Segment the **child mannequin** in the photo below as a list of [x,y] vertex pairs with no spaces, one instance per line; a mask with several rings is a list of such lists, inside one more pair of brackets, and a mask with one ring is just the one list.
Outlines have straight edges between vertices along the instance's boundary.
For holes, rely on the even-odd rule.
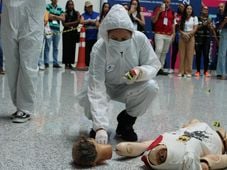
[[144,153],[141,159],[148,167],[155,169],[169,169],[177,170],[175,169],[190,170],[199,170],[218,169],[222,169],[227,167],[227,154],[226,156],[227,139],[226,132],[220,128],[216,131],[212,129],[205,123],[198,120],[194,119],[175,132],[164,133],[154,140],[142,142],[141,143],[135,142],[125,142],[119,143],[116,147],[116,153],[121,156],[133,157],[138,156]]

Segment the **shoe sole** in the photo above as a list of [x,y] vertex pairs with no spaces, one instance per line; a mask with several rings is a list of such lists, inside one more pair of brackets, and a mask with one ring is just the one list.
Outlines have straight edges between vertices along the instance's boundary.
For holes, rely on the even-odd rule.
[[24,123],[30,120],[32,118],[30,117],[28,118],[23,118],[25,119],[17,118],[13,118],[12,122],[15,123]]

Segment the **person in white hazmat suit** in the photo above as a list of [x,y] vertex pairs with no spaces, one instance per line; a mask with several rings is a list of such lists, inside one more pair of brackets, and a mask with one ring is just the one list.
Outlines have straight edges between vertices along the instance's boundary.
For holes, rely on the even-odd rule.
[[37,86],[38,62],[39,57],[41,53],[41,49],[43,40],[44,25],[43,21],[43,17],[45,10],[45,0],[3,0],[2,23],[2,39],[3,49],[5,57],[7,77],[12,100],[17,110],[12,116],[13,122],[20,123],[25,122],[30,119],[30,115],[34,113],[35,97],[35,87]]
[[85,109],[85,113],[93,122],[93,128],[90,133],[90,137],[94,138],[99,143],[106,144],[108,141],[107,129],[109,124],[108,119],[108,104],[110,99],[125,103],[126,109],[124,110],[117,116],[118,124],[116,132],[121,138],[127,141],[137,141],[137,135],[134,131],[133,126],[137,117],[145,113],[148,107],[156,95],[158,90],[158,86],[156,81],[152,80],[156,75],[161,66],[161,65],[149,41],[143,33],[134,30],[133,25],[129,17],[127,12],[123,6],[118,4],[113,6],[101,24],[99,29],[101,38],[97,41],[92,50],[88,76],[88,84],[87,93],[80,99],[80,103]]
[[144,163],[151,169],[170,170],[210,170],[223,169],[227,168],[227,134],[225,130],[220,127],[213,129],[205,123],[195,119],[190,121],[177,131],[170,132],[166,132],[159,136],[155,140],[140,142],[123,142],[119,143],[116,147],[116,153],[121,156],[132,157],[143,155],[141,158]]

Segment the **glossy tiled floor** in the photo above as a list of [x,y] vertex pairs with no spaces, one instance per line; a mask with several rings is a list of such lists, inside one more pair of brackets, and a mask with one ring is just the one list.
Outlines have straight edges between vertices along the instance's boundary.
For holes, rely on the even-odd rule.
[[[15,111],[10,99],[6,76],[0,76],[0,166],[0,170],[31,170],[35,169],[50,170],[75,169],[71,164],[71,151],[72,145],[77,136],[88,133],[91,123],[84,116],[80,107],[77,103],[76,97],[83,84],[84,72],[77,72],[61,69],[54,69],[50,68],[42,72],[39,72],[38,92],[38,96],[36,112],[31,121],[24,124],[12,124],[9,115]],[[135,129],[139,136],[140,141],[156,137],[159,133],[177,129],[186,121],[193,118],[197,118],[212,124],[213,121],[221,121],[222,125],[227,129],[227,81],[223,80],[218,80],[214,77],[208,78],[201,77],[197,80],[194,76],[190,79],[186,78],[179,78],[172,75],[168,76],[158,76],[157,80],[160,86],[160,90],[157,97],[145,115],[138,119],[135,125]],[[145,169],[139,158],[129,159],[123,159],[119,157],[114,153],[112,159],[105,164],[91,169],[131,169]],[[113,102],[109,116],[111,120],[110,129],[110,143],[114,145],[118,142],[115,138],[116,116],[123,108],[123,104]]]

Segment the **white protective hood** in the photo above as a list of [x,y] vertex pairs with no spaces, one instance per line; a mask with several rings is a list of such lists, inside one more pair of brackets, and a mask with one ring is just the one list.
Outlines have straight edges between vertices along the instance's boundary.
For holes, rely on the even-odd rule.
[[134,32],[134,30],[133,23],[132,23],[127,11],[125,9],[122,5],[118,4],[117,4],[113,6],[108,13],[101,24],[99,29],[100,33],[100,35],[105,41],[109,38],[108,37],[107,31],[110,30],[119,28],[126,29],[132,32]]

